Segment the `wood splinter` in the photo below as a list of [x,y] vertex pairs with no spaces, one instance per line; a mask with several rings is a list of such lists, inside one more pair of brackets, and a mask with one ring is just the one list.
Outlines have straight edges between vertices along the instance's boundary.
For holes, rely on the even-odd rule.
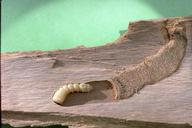
[[85,92],[83,93],[87,92],[90,92],[93,88],[91,85],[83,83],[79,83],[81,84],[69,84],[65,85],[55,92],[55,93],[53,97],[53,101],[57,104],[62,105],[64,102],[68,94],[75,92]]

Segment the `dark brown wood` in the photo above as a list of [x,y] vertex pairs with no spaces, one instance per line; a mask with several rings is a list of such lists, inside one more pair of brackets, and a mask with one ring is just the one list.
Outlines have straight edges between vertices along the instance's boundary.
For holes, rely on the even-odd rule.
[[[103,46],[89,48],[81,47],[73,49],[53,51],[44,52],[40,51],[28,52],[6,53],[2,54],[1,68],[2,78],[2,101],[3,121],[15,125],[30,125],[34,124],[38,125],[47,124],[66,124],[75,125],[79,122],[69,124],[70,120],[67,120],[66,117],[75,117],[79,114],[85,116],[88,120],[89,116],[95,116],[110,117],[128,120],[149,121],[154,122],[177,123],[188,123],[192,124],[192,56],[192,17],[187,18],[165,19],[153,21],[142,21],[131,23],[127,32],[114,42]],[[146,58],[153,57],[159,54],[159,51],[166,48],[170,42],[176,42],[176,48],[169,52],[174,54],[165,55],[163,58],[168,58],[172,55],[179,59],[164,59],[157,64],[155,69],[158,69],[159,74],[159,78],[154,80],[150,77],[150,81],[140,84],[134,83],[134,87],[129,80],[136,79],[138,75],[129,75],[135,73],[135,67],[146,62]],[[64,106],[60,106],[52,102],[52,96],[57,89],[67,83],[80,83],[87,82],[93,86],[93,91],[89,93],[78,93],[70,94],[67,98]],[[36,116],[37,122],[32,119],[25,120],[23,115],[18,119],[15,118],[18,113],[24,115],[30,112],[35,113],[46,112],[48,116],[56,114],[66,119],[63,121],[48,120],[38,121],[41,116]],[[180,64],[179,68],[176,73],[172,74],[175,70],[168,72],[164,75],[158,67],[177,67],[176,63]],[[176,21],[186,27],[187,39],[187,46],[183,37],[184,30],[174,31],[181,27],[173,25]],[[144,85],[149,85],[144,88],[139,91]],[[122,101],[117,99],[127,98]],[[116,80],[121,81],[116,84]],[[180,46],[181,42],[185,44]],[[181,33],[173,33],[178,31]],[[122,79],[125,76],[130,76]],[[176,51],[177,48],[181,50]],[[170,69],[165,68],[166,71]]]

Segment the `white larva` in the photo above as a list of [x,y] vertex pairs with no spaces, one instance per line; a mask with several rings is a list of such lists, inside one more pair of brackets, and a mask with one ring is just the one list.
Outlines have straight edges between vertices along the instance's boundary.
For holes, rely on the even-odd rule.
[[75,92],[89,92],[93,89],[91,85],[83,83],[79,84],[69,84],[65,85],[55,92],[54,96],[53,97],[53,101],[58,104],[62,105],[64,102],[68,94]]

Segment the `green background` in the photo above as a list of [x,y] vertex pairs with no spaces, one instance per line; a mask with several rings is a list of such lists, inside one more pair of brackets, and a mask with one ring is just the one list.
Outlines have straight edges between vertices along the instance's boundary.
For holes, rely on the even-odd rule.
[[106,43],[110,42],[118,38],[121,30],[126,30],[129,22],[142,19],[150,19],[166,17],[183,16],[187,16],[192,15],[192,0],[2,0],[2,12],[1,19],[2,17],[1,28],[1,45],[2,43],[1,52],[21,51],[42,50],[48,50],[61,49],[72,48],[80,45],[91,46],[95,46],[102,45]]
[[[72,48],[80,45],[91,46],[95,46],[102,45],[106,43],[110,42],[118,38],[121,31],[126,30],[129,22],[137,20],[160,18],[168,17],[183,16],[192,16],[192,0],[2,0],[1,19],[1,52],[25,51],[40,50],[48,50],[61,49]],[[5,128],[11,127],[7,125],[2,126]]]

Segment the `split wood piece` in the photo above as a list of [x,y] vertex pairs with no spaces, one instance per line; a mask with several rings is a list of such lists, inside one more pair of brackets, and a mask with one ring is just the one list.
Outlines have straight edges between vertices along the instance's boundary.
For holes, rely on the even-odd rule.
[[[191,97],[191,68],[192,38],[191,40],[192,30],[192,17],[186,18],[177,18],[152,21],[141,21],[133,23],[129,26],[129,31],[112,44],[108,44],[104,46],[89,48],[82,48],[45,52],[35,51],[37,52],[8,53],[2,54],[2,108],[4,121],[9,123],[15,125],[14,116],[6,115],[7,111],[14,114],[14,111],[30,112],[34,113],[45,112],[51,113],[58,112],[57,115],[65,116],[65,113],[72,113],[76,115],[83,115],[112,117],[121,119],[173,123],[191,123],[192,116],[191,107],[192,105],[190,101]],[[152,86],[146,86],[139,95],[136,95],[131,98],[117,102],[112,102],[112,94],[118,94],[113,97],[118,98],[126,98],[132,95],[133,91],[142,88],[146,84],[150,84],[168,76],[163,72],[158,72],[151,67],[149,71],[154,71],[161,74],[160,77],[153,76],[149,79],[143,79],[144,84],[139,86],[139,88],[133,87],[129,85],[129,81],[123,79],[118,76],[126,76],[137,67],[141,66],[147,60],[153,59],[157,60],[161,58],[159,53],[172,47],[172,52],[177,54],[160,54],[166,56],[161,60],[172,60],[169,64],[160,60],[157,64],[167,64],[166,67],[176,63],[179,67],[182,58],[183,50],[185,51],[185,34],[183,24],[187,25],[187,48],[185,57],[179,69],[175,74],[171,75],[176,66],[171,67],[167,72],[171,76],[163,80],[158,82]],[[69,96],[66,100],[66,106],[85,104],[81,106],[62,107],[55,104],[51,101],[54,90],[68,83],[88,83],[92,85],[94,89],[91,93],[83,94],[74,94]],[[25,120],[23,115],[20,120],[16,120],[17,124],[32,124],[33,120]],[[124,85],[126,82],[131,89]],[[45,119],[44,124],[49,124]],[[178,48],[184,48],[177,52]],[[121,82],[123,86],[117,86]],[[113,87],[114,93],[112,93],[111,87]],[[36,124],[41,126],[41,123]],[[156,64],[152,63],[152,66]],[[152,82],[149,82],[151,78]]]
[[[54,85],[57,85],[66,83],[75,81],[91,83],[95,81],[102,81],[106,86],[108,81],[112,86],[113,92],[113,96],[108,94],[109,99],[121,99],[130,97],[136,92],[137,92],[145,85],[152,84],[172,74],[179,66],[185,52],[186,43],[185,28],[180,21],[180,19],[168,20],[170,21],[165,20],[162,22],[153,22],[141,21],[130,25],[128,34],[123,35],[124,39],[119,42],[106,46],[91,48],[76,49],[49,53],[47,55],[41,51],[40,55],[38,52],[28,53],[4,54],[3,57],[3,65],[6,63],[5,67],[5,77],[3,77],[5,84],[10,77],[16,79],[18,74],[19,79],[25,79],[25,74],[29,74],[27,79],[37,82],[36,76],[37,77],[42,79],[38,82],[42,82],[48,79],[55,79]],[[156,37],[151,39],[152,42],[148,43],[146,38]],[[32,83],[38,86],[42,86],[42,83]],[[147,45],[143,44],[143,40],[147,41]],[[22,74],[18,68],[24,69]],[[18,64],[13,66],[14,69],[10,69],[14,63]],[[11,59],[7,56],[16,57],[16,58]],[[24,85],[28,86],[27,80]],[[95,93],[99,92],[95,88]],[[149,34],[155,34],[153,36]],[[124,41],[126,40],[132,40],[130,41]]]
[[[45,52],[37,52],[39,51],[32,52],[10,53],[6,53],[2,55],[2,72],[3,96],[6,101],[4,104],[5,106],[9,106],[9,100],[15,102],[15,100],[9,98],[17,88],[17,93],[15,97],[20,102],[26,101],[24,97],[21,97],[22,95],[32,100],[37,97],[37,100],[34,100],[33,104],[39,104],[39,102],[48,103],[53,102],[50,100],[52,97],[54,92],[60,87],[66,84],[71,83],[87,83],[93,86],[93,90],[91,93],[80,95],[82,94],[74,94],[67,97],[65,106],[99,102],[110,102],[114,99],[118,99],[124,95],[125,95],[125,92],[130,93],[128,89],[124,91],[119,89],[118,85],[111,83],[117,79],[114,78],[118,78],[120,72],[124,71],[129,68],[135,67],[139,64],[143,62],[146,57],[156,54],[166,43],[162,34],[162,30],[164,26],[164,22],[153,22],[144,21],[135,23],[134,27],[130,26],[130,30],[128,36],[130,36],[130,40],[127,38],[122,39],[121,43],[118,41],[108,45],[104,46],[88,48],[80,48],[65,50]],[[38,97],[33,96],[40,96],[41,100],[39,101]],[[23,89],[29,90],[25,93]],[[133,38],[135,35],[137,38]],[[77,98],[81,96],[81,99]]]

